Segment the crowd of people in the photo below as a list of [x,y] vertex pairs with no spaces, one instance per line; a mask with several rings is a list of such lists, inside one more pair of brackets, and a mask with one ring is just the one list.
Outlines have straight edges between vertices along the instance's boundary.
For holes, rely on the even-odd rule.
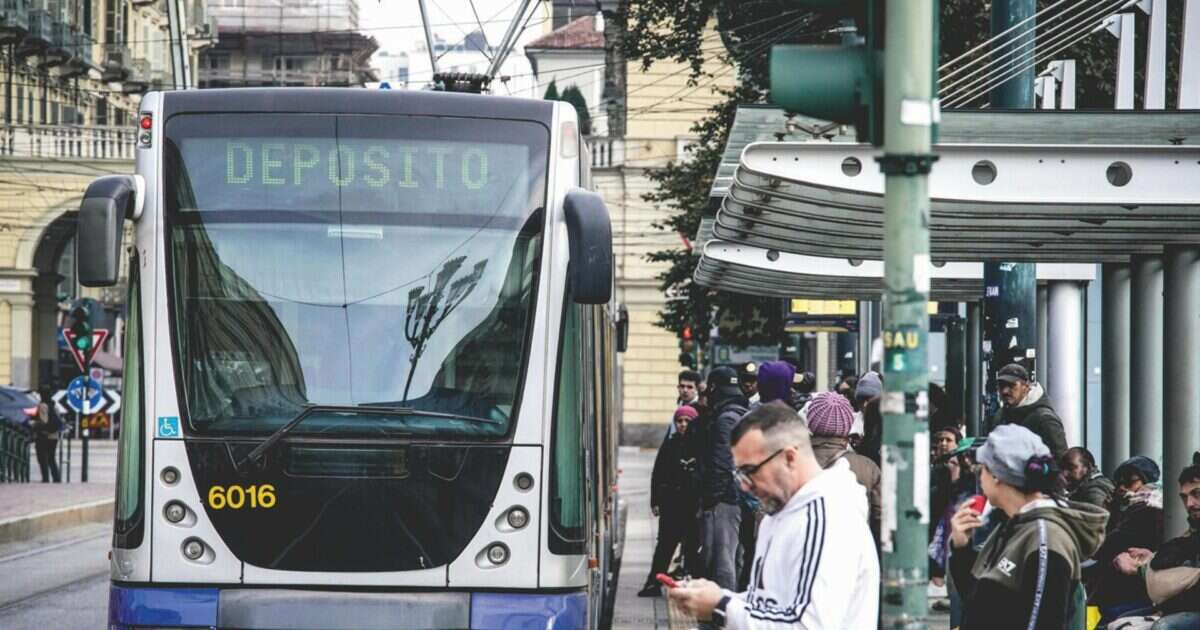
[[[664,590],[656,576],[667,573],[684,580],[666,593],[711,628],[870,628],[878,626],[881,523],[882,378],[875,372],[842,378],[831,391],[816,392],[816,379],[782,360],[755,365],[713,368],[705,379],[694,370],[679,373],[677,407],[654,462],[650,505],[660,524],[651,569],[639,596],[658,597]],[[930,385],[929,589],[933,606],[950,612],[952,628],[1107,629],[1116,630],[1200,628],[1200,458],[1179,473],[1180,497],[1163,497],[1159,465],[1145,456],[1133,456],[1104,476],[1088,449],[1068,444],[1063,426],[1047,393],[1020,364],[1011,364],[997,372],[1001,411],[986,422],[986,437],[965,437],[961,419],[952,416],[943,391]],[[1163,500],[1182,500],[1190,525],[1187,532],[1164,531]]]

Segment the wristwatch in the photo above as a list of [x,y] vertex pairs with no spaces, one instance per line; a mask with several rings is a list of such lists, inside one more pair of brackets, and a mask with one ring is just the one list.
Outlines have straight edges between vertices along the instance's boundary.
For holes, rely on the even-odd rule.
[[726,608],[732,598],[728,595],[723,595],[717,604],[713,611],[711,622],[714,628],[724,628],[726,624]]

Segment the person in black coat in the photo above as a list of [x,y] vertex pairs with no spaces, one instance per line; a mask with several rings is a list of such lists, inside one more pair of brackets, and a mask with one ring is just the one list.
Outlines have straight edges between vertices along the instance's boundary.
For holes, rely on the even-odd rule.
[[696,438],[700,455],[700,536],[702,576],[714,581],[723,588],[733,590],[737,588],[739,534],[743,516],[739,501],[738,488],[733,475],[734,465],[730,440],[733,430],[749,410],[749,402],[740,389],[737,373],[729,367],[717,367],[709,373],[706,394],[709,411],[702,420]]
[[1037,434],[1050,451],[1058,463],[1068,449],[1064,426],[1042,385],[1031,380],[1027,370],[1019,364],[1013,363],[1003,367],[998,371],[997,380],[998,392],[1004,404],[999,413],[991,422],[991,429],[1006,424],[1014,424],[1022,426]]
[[696,515],[698,504],[696,485],[696,461],[688,443],[688,424],[697,419],[699,414],[695,408],[689,405],[677,407],[674,416],[675,431],[662,443],[655,460],[651,480],[651,502],[652,512],[659,520],[657,542],[649,574],[639,597],[655,597],[661,592],[655,577],[658,573],[666,573],[680,543],[684,544],[684,564],[692,566],[696,565],[695,548],[690,549],[686,541],[695,536],[688,536],[696,526]]

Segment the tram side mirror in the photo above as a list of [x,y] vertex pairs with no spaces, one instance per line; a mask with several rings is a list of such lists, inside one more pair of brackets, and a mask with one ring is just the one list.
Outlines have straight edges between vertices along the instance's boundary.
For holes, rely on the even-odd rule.
[[611,225],[608,211],[601,197],[595,193],[581,189],[573,189],[567,193],[564,204],[569,243],[568,281],[575,302],[582,304],[607,304],[611,299],[614,279],[613,274],[613,254]]
[[99,177],[89,185],[80,207],[77,226],[76,249],[77,271],[80,283],[88,287],[104,287],[116,285],[118,279],[120,252],[125,218],[135,218],[139,213],[144,195],[144,186],[139,176],[123,175]]

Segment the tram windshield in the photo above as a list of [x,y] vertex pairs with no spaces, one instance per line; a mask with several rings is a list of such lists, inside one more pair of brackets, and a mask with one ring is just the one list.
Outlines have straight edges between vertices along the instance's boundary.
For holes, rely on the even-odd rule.
[[[173,116],[166,124],[164,180],[172,324],[178,378],[188,424],[195,433],[212,435],[265,434],[276,430],[312,405],[337,409],[310,413],[295,433],[498,437],[508,434],[526,369],[541,249],[549,135],[543,126],[530,122],[407,116],[189,114]],[[400,407],[394,416],[379,411]]]

